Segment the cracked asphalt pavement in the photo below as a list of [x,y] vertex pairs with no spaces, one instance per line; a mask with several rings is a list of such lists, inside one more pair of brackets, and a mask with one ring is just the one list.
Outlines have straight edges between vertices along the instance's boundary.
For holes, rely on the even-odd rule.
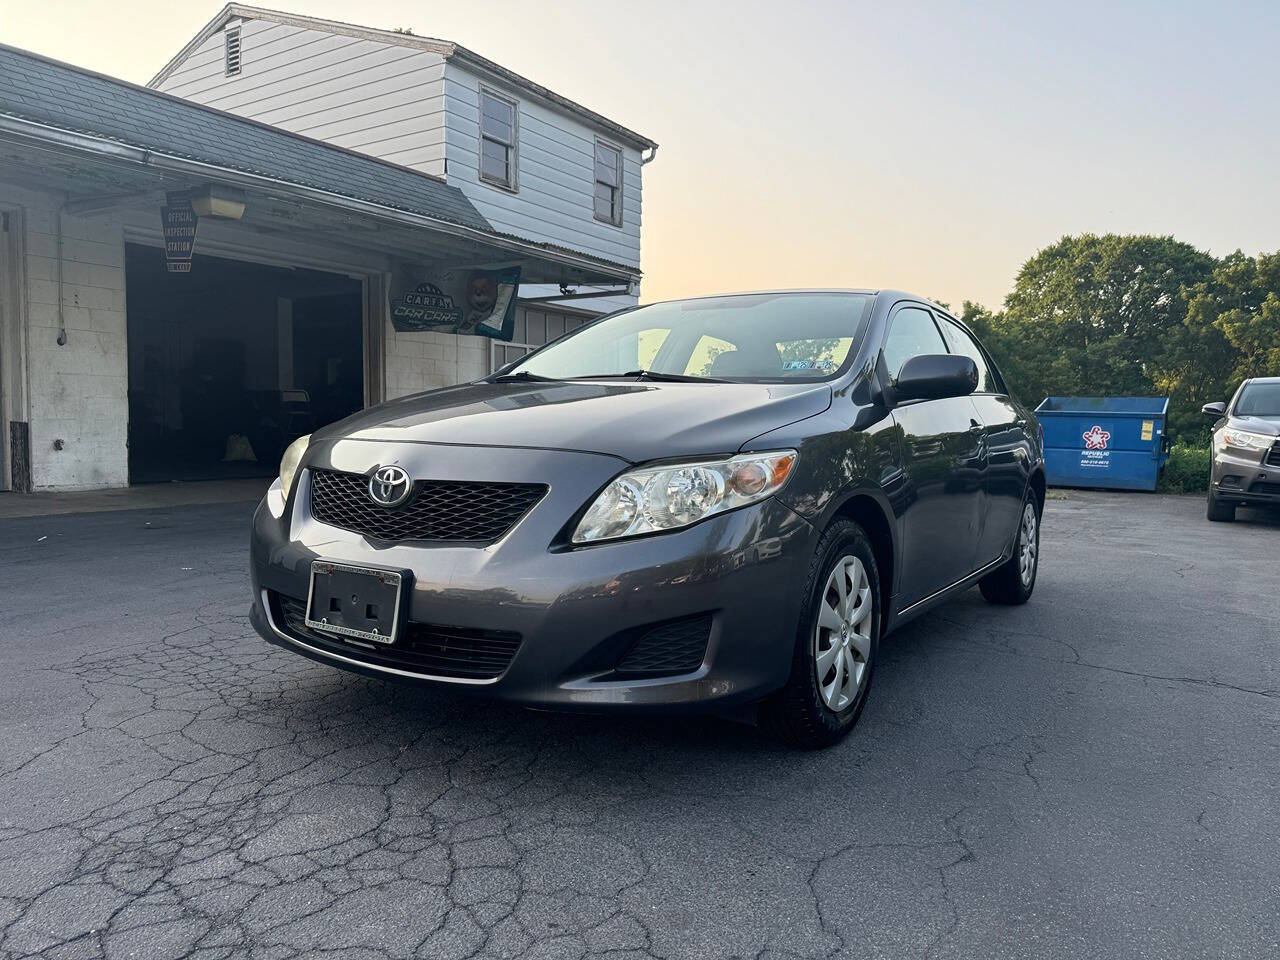
[[744,725],[710,718],[605,718],[549,714],[350,676],[265,645],[248,626],[247,504],[15,519],[0,524],[0,957],[291,958],[866,957],[921,958],[1277,957],[1280,946],[1280,529],[1274,520],[1207,524],[1201,499],[1074,492],[1047,505],[1038,591],[1025,608],[992,608],[974,590],[907,627],[883,644],[870,702],[853,737],[825,753],[791,753]]

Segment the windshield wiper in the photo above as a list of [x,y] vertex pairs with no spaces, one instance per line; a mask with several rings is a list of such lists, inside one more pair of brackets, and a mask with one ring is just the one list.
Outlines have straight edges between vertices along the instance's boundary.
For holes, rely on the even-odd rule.
[[723,379],[702,376],[667,373],[641,369],[622,373],[608,373],[574,377],[569,379],[578,380],[601,379],[628,379],[649,380],[657,382],[691,382],[724,383],[731,382]]
[[488,378],[487,382],[493,383],[516,382],[559,382],[558,378],[554,378],[523,371],[518,371],[513,373],[494,376]]

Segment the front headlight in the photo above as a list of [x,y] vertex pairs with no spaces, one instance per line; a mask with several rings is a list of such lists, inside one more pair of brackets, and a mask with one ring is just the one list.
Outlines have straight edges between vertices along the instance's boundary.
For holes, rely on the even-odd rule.
[[285,450],[280,464],[279,475],[283,496],[287,499],[291,491],[299,464],[309,445],[310,435],[304,435],[292,442]]
[[781,488],[793,470],[798,456],[794,449],[774,452],[740,455],[726,460],[675,464],[631,470],[615,478],[598,496],[583,516],[572,537],[574,543],[586,543],[672,530],[688,526],[710,516],[764,499]]
[[1222,441],[1224,446],[1254,450],[1264,450],[1269,448],[1274,441],[1274,437],[1265,436],[1231,428],[1225,428],[1222,432]]

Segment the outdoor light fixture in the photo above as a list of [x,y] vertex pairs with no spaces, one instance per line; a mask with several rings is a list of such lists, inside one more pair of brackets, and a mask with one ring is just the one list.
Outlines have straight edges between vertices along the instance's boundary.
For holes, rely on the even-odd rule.
[[232,220],[238,220],[242,218],[246,206],[244,190],[214,183],[191,193],[191,202],[192,208],[198,216]]

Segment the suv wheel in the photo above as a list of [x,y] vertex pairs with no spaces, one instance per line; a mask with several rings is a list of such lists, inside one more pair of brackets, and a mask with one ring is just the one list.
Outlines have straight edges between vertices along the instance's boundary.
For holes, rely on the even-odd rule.
[[1030,488],[1026,495],[1013,554],[1011,558],[979,582],[981,593],[988,602],[1005,605],[1019,605],[1027,602],[1033,592],[1038,571],[1040,520],[1039,502]]
[[1235,520],[1236,510],[1236,505],[1220,501],[1210,489],[1207,498],[1207,520],[1215,522],[1229,522]]
[[879,569],[869,540],[861,527],[849,520],[836,520],[821,537],[803,591],[807,601],[797,630],[790,676],[785,687],[761,705],[761,721],[769,729],[792,744],[805,749],[816,749],[836,743],[853,728],[864,706],[869,691],[882,620]]

